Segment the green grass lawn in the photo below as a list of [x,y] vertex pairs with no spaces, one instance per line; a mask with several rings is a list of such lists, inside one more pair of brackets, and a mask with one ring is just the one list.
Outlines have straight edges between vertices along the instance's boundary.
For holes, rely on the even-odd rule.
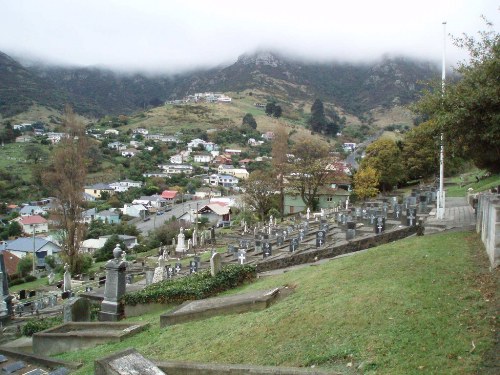
[[[459,176],[449,180],[456,183],[456,185],[446,187],[446,196],[453,197],[461,197],[466,195],[469,188],[473,188],[473,192],[477,192],[489,190],[500,185],[500,174],[493,175],[488,177],[482,178],[484,175],[484,171],[476,171],[476,173],[467,174],[462,180]],[[481,179],[477,183],[476,176]]]
[[492,347],[493,314],[491,307],[495,297],[486,294],[488,290],[493,290],[491,276],[487,271],[487,258],[478,236],[469,232],[462,232],[410,238],[375,248],[363,253],[261,279],[236,291],[241,292],[286,285],[293,289],[294,293],[263,311],[216,317],[204,320],[160,329],[158,312],[131,319],[131,321],[151,322],[151,327],[147,331],[120,343],[103,345],[96,348],[60,355],[61,359],[85,362],[85,366],[75,374],[89,374],[93,366],[93,360],[132,346],[151,359],[305,367],[314,366],[350,374],[359,373],[357,366],[363,363],[363,373],[392,374],[469,374],[474,372],[486,351]]

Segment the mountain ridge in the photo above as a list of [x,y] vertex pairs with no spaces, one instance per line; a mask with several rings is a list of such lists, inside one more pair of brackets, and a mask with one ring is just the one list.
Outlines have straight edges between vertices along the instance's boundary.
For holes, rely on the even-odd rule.
[[65,103],[71,103],[77,112],[99,117],[108,114],[129,114],[139,110],[160,105],[168,99],[179,99],[189,94],[206,91],[238,92],[249,89],[258,89],[267,93],[269,97],[288,102],[298,99],[312,101],[316,98],[342,108],[347,112],[359,117],[376,108],[389,108],[395,105],[404,105],[416,99],[420,86],[419,82],[439,77],[438,67],[431,62],[419,61],[403,57],[385,57],[376,62],[355,64],[334,62],[308,62],[271,51],[260,51],[239,56],[235,63],[226,66],[173,75],[162,74],[150,75],[138,73],[124,74],[101,68],[82,68],[35,65],[25,66],[0,51],[0,81],[5,84],[0,99],[0,113],[4,118],[18,113],[32,104],[40,104],[61,110]]

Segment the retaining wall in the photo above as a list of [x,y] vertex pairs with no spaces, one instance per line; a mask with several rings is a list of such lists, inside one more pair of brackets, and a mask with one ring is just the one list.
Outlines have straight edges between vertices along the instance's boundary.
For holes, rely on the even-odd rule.
[[404,227],[387,231],[380,234],[361,238],[330,245],[320,248],[313,248],[277,258],[265,259],[257,263],[257,272],[263,272],[302,264],[311,263],[321,259],[332,258],[336,256],[363,250],[405,238],[417,232],[417,225],[410,227]]
[[481,239],[484,245],[490,261],[491,267],[496,269],[500,264],[500,195],[488,193],[486,194],[477,194],[478,202],[476,211],[477,215],[476,224],[476,231],[481,234]]

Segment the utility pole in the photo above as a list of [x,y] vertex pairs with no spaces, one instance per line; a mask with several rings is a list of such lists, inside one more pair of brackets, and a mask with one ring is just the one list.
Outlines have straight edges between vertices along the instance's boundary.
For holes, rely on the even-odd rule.
[[36,257],[36,249],[35,240],[36,224],[34,224],[32,225],[33,231],[33,257],[32,268],[33,276],[35,276],[36,267],[35,263]]
[[[437,205],[436,216],[439,221],[444,219],[445,204],[444,179],[444,138],[443,131],[441,128],[440,141],[440,159],[439,164],[440,168],[439,187],[437,198]],[[445,89],[445,85],[446,69],[445,60],[446,38],[446,22],[443,22],[443,44],[442,67],[442,95],[444,98]]]

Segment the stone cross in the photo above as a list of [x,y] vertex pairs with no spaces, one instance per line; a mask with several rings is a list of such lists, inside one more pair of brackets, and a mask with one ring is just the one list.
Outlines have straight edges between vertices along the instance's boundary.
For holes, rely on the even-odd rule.
[[239,262],[242,266],[243,265],[246,259],[245,252],[243,251],[241,251],[238,256]]
[[310,209],[308,206],[306,216],[307,220],[311,219],[310,218]]
[[67,262],[64,266],[64,271],[65,269],[63,280],[63,290],[64,292],[72,290],[71,289],[71,276],[68,263]]

